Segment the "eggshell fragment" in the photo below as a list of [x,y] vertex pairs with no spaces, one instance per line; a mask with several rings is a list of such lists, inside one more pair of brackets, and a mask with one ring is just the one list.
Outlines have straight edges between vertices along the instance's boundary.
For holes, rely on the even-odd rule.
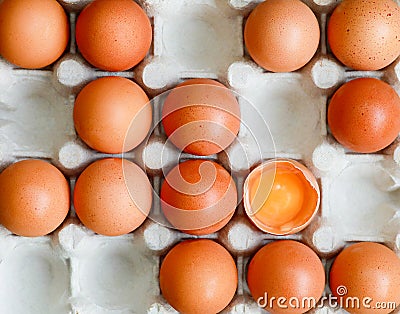
[[192,79],[180,84],[170,92],[165,101],[162,112],[162,122],[165,132],[173,144],[187,153],[204,156],[219,153],[228,147],[234,140],[240,129],[240,107],[235,97],[231,91],[220,83],[209,79]]
[[23,68],[34,69],[38,69],[49,65],[56,61],[62,54],[65,50],[69,40],[69,24],[66,14],[60,4],[55,0],[5,0],[0,3],[0,55],[12,63]]
[[251,13],[246,22],[244,33],[244,38],[246,47],[250,55],[256,63],[265,69],[274,72],[289,72],[294,71],[302,67],[310,61],[318,48],[320,36],[319,24],[314,14],[308,6],[299,0],[268,0],[259,4]]
[[347,66],[357,70],[379,70],[391,64],[400,54],[400,7],[392,0],[343,0],[336,8],[330,18],[327,31],[329,44],[335,56],[343,63]]
[[161,266],[160,273],[160,288],[164,297],[179,313],[190,314],[218,313],[224,309],[231,301],[235,293],[238,281],[237,269],[233,258],[225,248],[213,241],[206,239],[184,241],[178,244],[167,254]]
[[171,170],[166,177],[163,183],[160,194],[161,200],[161,206],[164,214],[172,226],[186,233],[198,235],[210,234],[219,230],[227,224],[232,217],[235,211],[237,203],[237,196],[236,185],[229,173],[221,166],[214,162],[206,160],[188,160],[180,164]]
[[[381,244],[368,242],[364,242],[351,245],[343,250],[336,258],[330,270],[330,287],[333,294],[339,299],[343,299],[342,304],[349,313],[363,313],[386,314],[392,312],[394,308],[379,308],[379,305],[389,305],[389,302],[393,302],[398,306],[400,303],[400,259],[395,253],[385,246]],[[350,298],[359,299],[354,303],[349,301]],[[365,299],[369,297],[369,301]]]
[[44,161],[38,160],[24,160],[13,164],[6,168],[0,175],[0,223],[12,232],[20,236],[33,237],[43,236],[52,232],[60,225],[68,214],[70,202],[70,189],[67,181],[61,172],[54,166]]
[[[307,312],[313,305],[313,303],[303,302],[307,298],[314,300],[316,305],[321,297],[325,286],[325,272],[322,264],[315,252],[305,245],[295,241],[287,240],[270,243],[261,248],[252,259],[248,267],[247,280],[250,291],[255,301],[272,314],[288,313],[293,314],[298,314]],[[278,298],[284,298],[283,306],[278,305]]]
[[140,167],[130,161],[117,158],[107,158],[93,163],[86,168],[79,177],[76,183],[74,191],[74,206],[77,214],[82,223],[90,229],[99,234],[110,236],[116,236],[128,233],[136,229],[144,222],[151,208],[152,202],[152,188],[147,176]]

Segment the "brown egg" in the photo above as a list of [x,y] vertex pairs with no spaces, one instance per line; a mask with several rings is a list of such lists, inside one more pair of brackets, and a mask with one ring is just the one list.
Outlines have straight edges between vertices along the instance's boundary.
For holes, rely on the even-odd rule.
[[68,19],[61,5],[55,0],[5,0],[0,3],[0,55],[12,63],[23,68],[35,69],[44,67],[49,65],[56,61],[62,54],[66,48],[69,40],[69,26]]
[[76,26],[76,39],[79,50],[85,59],[94,66],[101,69],[109,71],[123,71],[131,68],[139,63],[146,55],[151,45],[152,39],[152,30],[149,18],[140,6],[135,2],[131,0],[94,0],[79,15]]
[[63,222],[68,213],[70,204],[70,191],[68,182],[60,171],[52,165],[46,162],[39,160],[24,160],[13,164],[6,168],[0,175],[0,223],[12,232],[21,236],[33,237],[42,236],[52,232]]
[[393,62],[400,54],[400,8],[393,0],[343,0],[337,7],[330,18],[328,26],[328,41],[334,55],[343,63],[347,66],[357,70],[378,70],[387,66]]
[[334,137],[344,146],[356,152],[363,153],[371,153],[376,152],[386,147],[394,141],[400,132],[400,98],[394,89],[386,83],[377,79],[371,78],[361,78],[350,81],[338,89],[332,98],[328,110],[328,123]]
[[161,200],[161,206],[164,214],[173,227],[189,234],[200,235],[209,234],[218,231],[227,224],[234,214],[237,203],[237,196],[236,185],[229,173],[221,166],[214,162],[206,160],[188,160],[180,164],[171,170],[166,177],[163,183],[160,194]]
[[152,202],[152,188],[147,176],[140,167],[130,161],[117,158],[109,158],[101,160],[95,161],[84,170],[76,182],[74,193],[74,207],[79,218],[84,225],[95,232],[99,234],[110,236],[116,236],[126,234],[136,229],[144,222],[151,208]]
[[311,59],[315,53],[319,45],[320,33],[318,21],[309,7],[299,0],[269,0],[261,3],[252,11],[246,22],[244,33],[244,38],[246,47],[250,55],[256,63],[265,69],[274,72],[288,72],[297,70],[307,64]]
[[165,131],[171,142],[180,149],[188,153],[198,155],[209,155],[221,152],[229,146],[234,140],[239,131],[240,125],[240,110],[238,102],[232,92],[220,83],[209,79],[191,79],[179,85],[170,92],[165,101],[162,113],[162,123]]
[[152,121],[152,108],[148,98],[144,91],[135,83],[125,78],[117,77],[105,77],[93,81],[83,88],[76,100],[74,108],[74,121],[77,132],[81,138],[87,145],[96,150],[106,153],[119,153],[131,150],[140,144],[146,137],[150,129]]
[[[287,240],[269,243],[258,251],[252,259],[248,267],[247,281],[251,293],[254,299],[259,305],[267,310],[272,314],[281,313],[304,313],[314,306],[314,303],[302,302],[308,298],[313,299],[316,305],[323,294],[325,283],[325,274],[323,266],[319,258],[314,251],[305,245],[295,241]],[[278,298],[284,298],[284,301],[278,304]]]
[[238,281],[237,269],[234,261],[232,257],[226,249],[213,241],[206,239],[196,239],[182,242],[175,246],[166,256],[161,266],[160,273],[160,286],[162,294],[169,304],[182,314],[213,314],[218,313],[224,309],[231,301],[235,293]]
[[[330,287],[333,294],[340,301],[349,313],[379,313],[384,314],[392,312],[394,308],[390,309],[383,309],[378,303],[382,304],[388,302],[395,302],[398,306],[400,302],[400,260],[393,251],[381,244],[368,242],[354,244],[346,248],[338,255],[333,264],[330,271]],[[358,301],[353,302],[347,301],[350,298],[358,298]]]

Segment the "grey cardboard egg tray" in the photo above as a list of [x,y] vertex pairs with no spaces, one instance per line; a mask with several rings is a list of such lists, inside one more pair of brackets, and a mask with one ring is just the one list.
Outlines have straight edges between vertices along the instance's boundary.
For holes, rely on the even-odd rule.
[[[216,78],[238,93],[244,122],[251,123],[255,112],[268,123],[274,142],[266,140],[263,127],[255,130],[261,149],[255,155],[254,140],[246,127],[241,128],[237,140],[223,153],[212,157],[231,171],[241,196],[243,182],[250,169],[264,159],[285,157],[299,160],[309,167],[318,179],[322,192],[321,207],[317,216],[308,228],[298,234],[287,236],[274,236],[261,232],[250,223],[240,203],[232,220],[220,232],[202,237],[214,239],[225,246],[237,261],[239,280],[237,294],[224,313],[262,313],[251,297],[245,280],[247,263],[253,254],[264,244],[275,239],[293,239],[302,241],[314,249],[321,258],[328,272],[333,257],[348,243],[358,241],[374,241],[384,243],[399,254],[400,248],[400,141],[396,142],[382,152],[365,155],[354,154],[346,150],[334,140],[327,129],[326,110],[329,99],[337,88],[348,80],[359,77],[377,77],[389,83],[400,92],[400,59],[382,71],[360,72],[344,68],[329,51],[325,34],[329,14],[339,2],[334,0],[305,0],[321,23],[321,42],[318,51],[309,64],[295,73],[269,73],[258,67],[247,55],[243,42],[243,28],[246,17],[257,3],[251,0],[140,0],[151,19],[154,32],[153,45],[146,59],[131,71],[110,73],[94,69],[80,56],[74,40],[74,26],[79,11],[90,1],[78,0],[60,1],[70,16],[72,34],[70,46],[60,60],[50,67],[40,70],[17,69],[4,60],[0,60],[0,171],[12,163],[25,158],[38,158],[50,161],[66,175],[73,188],[76,177],[92,161],[109,156],[89,149],[76,135],[73,124],[72,113],[75,96],[88,82],[98,77],[113,75],[128,77],[139,83],[152,98],[187,78]],[[62,226],[49,236],[32,239],[14,236],[2,227],[0,238],[0,313],[25,314],[52,314],[77,313],[81,314],[176,313],[161,296],[158,284],[158,272],[161,260],[168,250],[179,241],[193,237],[160,225],[149,219],[131,234],[113,238],[96,235],[81,224],[72,209]],[[159,191],[162,180],[160,169],[179,157],[179,152],[172,147],[167,147],[161,160],[160,151],[166,141],[161,127],[157,126],[149,141],[123,156],[145,166],[155,190]],[[162,100],[154,100],[154,120],[159,121]],[[311,311],[317,313],[345,313],[340,309],[326,307]],[[160,202],[154,199],[153,211],[160,213]],[[181,158],[196,158],[184,154]]]

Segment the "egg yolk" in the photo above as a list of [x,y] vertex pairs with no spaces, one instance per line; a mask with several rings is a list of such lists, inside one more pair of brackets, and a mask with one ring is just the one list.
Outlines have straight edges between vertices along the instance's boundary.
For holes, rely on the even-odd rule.
[[293,220],[299,213],[303,206],[305,191],[305,187],[302,180],[301,173],[296,172],[291,169],[284,169],[277,167],[276,170],[267,171],[260,174],[250,187],[251,204],[255,218],[261,223],[267,226],[274,227],[278,227]]

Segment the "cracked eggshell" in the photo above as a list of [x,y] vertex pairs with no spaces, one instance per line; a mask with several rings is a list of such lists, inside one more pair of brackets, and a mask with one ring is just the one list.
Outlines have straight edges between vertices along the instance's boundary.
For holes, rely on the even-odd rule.
[[243,197],[245,210],[249,218],[260,230],[276,235],[284,235],[297,233],[307,227],[318,212],[320,201],[320,189],[316,179],[309,169],[297,161],[288,159],[279,158],[267,161],[258,166],[249,174],[245,181]]

